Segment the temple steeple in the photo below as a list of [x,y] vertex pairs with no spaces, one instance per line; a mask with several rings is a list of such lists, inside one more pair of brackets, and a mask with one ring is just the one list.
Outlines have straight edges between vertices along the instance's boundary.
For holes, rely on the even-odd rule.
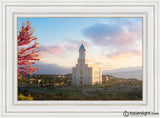
[[82,39],[82,43],[79,49],[80,50],[84,50],[82,51],[86,50]]
[[83,41],[82,39],[82,43],[79,49],[79,56],[78,63],[83,64],[87,64],[86,51],[86,49],[84,45]]

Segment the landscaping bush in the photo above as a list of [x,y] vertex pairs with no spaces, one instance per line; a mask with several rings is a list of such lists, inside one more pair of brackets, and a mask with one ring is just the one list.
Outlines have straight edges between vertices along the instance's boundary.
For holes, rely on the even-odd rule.
[[33,98],[30,93],[28,96],[23,96],[25,95],[21,94],[19,95],[18,96],[18,100],[33,100]]

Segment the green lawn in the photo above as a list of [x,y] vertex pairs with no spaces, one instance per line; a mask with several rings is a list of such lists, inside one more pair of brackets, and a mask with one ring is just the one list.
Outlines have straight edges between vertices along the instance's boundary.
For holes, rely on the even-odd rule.
[[70,95],[77,95],[82,97],[86,96],[81,92],[79,91],[75,91],[61,90],[54,90],[43,88],[33,86],[28,88],[31,89],[41,91],[48,93],[55,94],[61,94],[59,93]]

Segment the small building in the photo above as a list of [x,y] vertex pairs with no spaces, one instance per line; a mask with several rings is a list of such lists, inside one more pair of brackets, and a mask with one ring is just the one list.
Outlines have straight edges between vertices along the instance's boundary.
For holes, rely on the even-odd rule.
[[76,67],[72,67],[72,84],[76,86],[90,85],[101,84],[102,84],[102,72],[101,68],[97,65],[93,64],[95,65],[91,64],[93,65],[88,64],[86,54],[86,48],[84,46],[83,41],[79,49],[79,53],[78,64],[77,62]]

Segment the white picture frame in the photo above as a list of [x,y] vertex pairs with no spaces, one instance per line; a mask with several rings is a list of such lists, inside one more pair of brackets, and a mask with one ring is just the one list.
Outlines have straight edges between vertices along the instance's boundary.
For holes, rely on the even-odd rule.
[[[159,101],[159,72],[160,74],[159,65],[159,57],[160,53],[159,48],[160,44],[159,37],[159,6],[159,1],[140,1],[136,0],[130,1],[111,1],[107,0],[101,1],[88,1],[90,0],[82,1],[79,0],[75,1],[55,1],[57,0],[47,1],[43,0],[37,1],[24,1],[26,0],[18,1],[15,0],[11,1],[0,1],[1,11],[1,37],[0,44],[1,50],[0,57],[0,62],[1,94],[1,107],[2,105],[1,114],[2,117],[9,116],[14,116],[12,117],[21,116],[33,116],[41,116],[45,117],[49,116],[62,117],[73,117],[77,116],[82,117],[109,117],[113,116],[118,117],[123,117],[123,112],[126,111],[144,111],[144,112],[148,111],[158,113],[160,104]],[[85,101],[17,101],[17,56],[16,58],[17,51],[17,18],[19,17],[142,17],[143,19],[143,85],[143,100],[139,101]]]

